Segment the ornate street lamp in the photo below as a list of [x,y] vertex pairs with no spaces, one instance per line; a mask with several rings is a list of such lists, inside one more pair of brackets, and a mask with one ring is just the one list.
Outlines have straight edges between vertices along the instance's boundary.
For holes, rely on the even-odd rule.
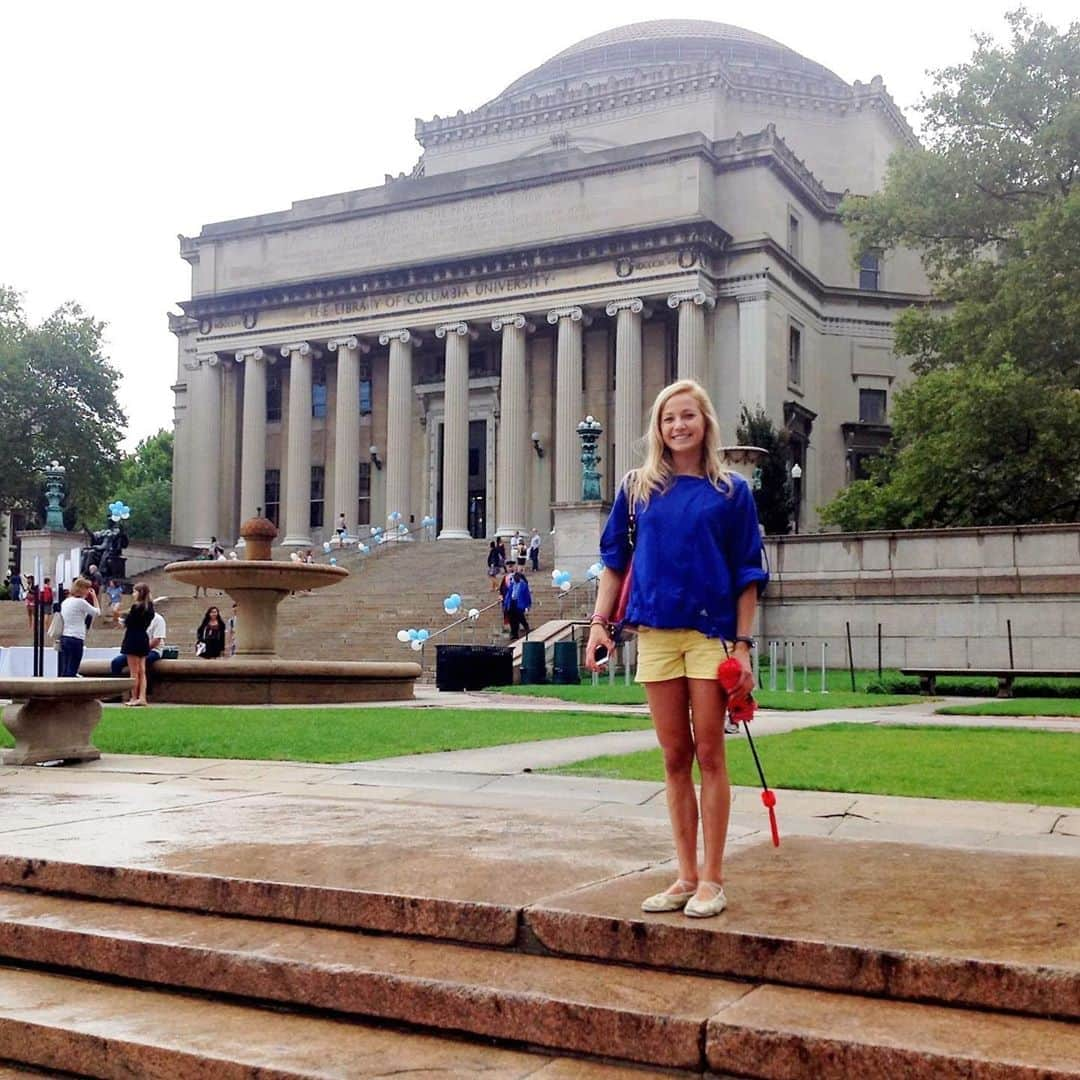
[[597,450],[597,445],[603,430],[602,425],[590,414],[577,427],[577,432],[582,444],[581,459],[583,468],[582,481],[582,501],[601,501],[600,484],[600,475],[596,467],[601,458]]
[[54,460],[49,465],[44,472],[45,480],[45,490],[47,501],[47,510],[44,528],[48,531],[64,531],[63,512],[60,504],[64,493],[64,486],[65,468]]

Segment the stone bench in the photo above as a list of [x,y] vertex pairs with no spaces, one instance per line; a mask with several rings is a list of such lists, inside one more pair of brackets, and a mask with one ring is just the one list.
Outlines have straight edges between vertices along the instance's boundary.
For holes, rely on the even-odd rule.
[[4,708],[1,721],[15,739],[15,747],[3,753],[2,760],[4,765],[30,765],[48,761],[90,761],[100,758],[100,752],[90,743],[91,736],[102,716],[101,698],[113,697],[119,690],[132,689],[132,679],[92,678],[47,678],[17,677],[0,679],[0,697],[11,699],[12,703]]
[[919,677],[921,693],[931,695],[936,692],[936,678],[944,677],[996,678],[998,682],[997,698],[1011,698],[1013,694],[1013,684],[1016,678],[1080,678],[1080,671],[1073,669],[1033,669],[926,667],[900,668],[902,674]]

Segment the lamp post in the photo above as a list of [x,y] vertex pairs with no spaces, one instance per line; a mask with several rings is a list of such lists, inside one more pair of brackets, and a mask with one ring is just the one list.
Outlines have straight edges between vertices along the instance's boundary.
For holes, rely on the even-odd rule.
[[603,431],[602,424],[590,415],[577,425],[577,432],[582,444],[581,460],[583,468],[582,481],[582,498],[583,502],[600,501],[600,475],[595,466],[602,459],[597,451],[597,443]]
[[60,504],[64,491],[65,468],[54,459],[45,470],[45,492],[47,500],[46,518],[44,528],[48,531],[64,531],[63,512]]
[[794,531],[796,535],[799,534],[800,511],[801,505],[801,482],[803,471],[797,461],[792,466],[790,472],[793,486],[794,506]]

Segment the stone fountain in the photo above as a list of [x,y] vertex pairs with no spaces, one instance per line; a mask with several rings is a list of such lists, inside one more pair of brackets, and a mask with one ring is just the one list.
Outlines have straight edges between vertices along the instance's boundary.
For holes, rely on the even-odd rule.
[[277,606],[293,592],[334,586],[348,576],[348,570],[336,566],[272,560],[271,546],[278,529],[268,520],[257,516],[241,525],[244,558],[232,560],[198,560],[170,563],[165,572],[182,583],[225,591],[236,604],[236,655],[215,660],[193,659],[161,660],[154,666],[152,696],[155,702],[206,704],[300,704],[412,699],[414,682],[421,674],[420,665],[412,662],[313,661],[282,659],[277,652]]

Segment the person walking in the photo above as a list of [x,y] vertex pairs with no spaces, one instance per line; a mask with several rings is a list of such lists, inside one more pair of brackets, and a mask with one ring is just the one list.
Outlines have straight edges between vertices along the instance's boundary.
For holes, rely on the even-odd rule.
[[501,537],[496,536],[495,540],[496,550],[498,554],[498,564],[501,570],[506,565],[507,559],[507,551],[506,546]]
[[88,579],[80,577],[74,581],[67,597],[63,600],[57,617],[61,620],[59,642],[59,653],[57,659],[58,676],[62,678],[75,678],[78,674],[84,651],[88,620],[100,614],[97,598]]
[[39,587],[35,582],[34,575],[26,575],[26,587],[24,593],[24,604],[28,622],[28,628],[32,630],[34,623],[34,614],[35,608],[38,602],[39,592]]
[[486,563],[487,568],[486,572],[490,582],[490,591],[497,591],[499,584],[499,579],[501,572],[501,565],[498,551],[494,540],[490,542]]
[[121,645],[121,653],[125,656],[130,675],[134,682],[130,698],[125,704],[129,706],[147,706],[146,658],[150,650],[149,628],[154,618],[155,612],[148,585],[141,582],[135,585],[133,592],[133,603],[124,619],[125,629]]
[[528,583],[524,573],[519,569],[514,571],[503,598],[504,608],[509,625],[511,641],[519,637],[522,629],[527,636],[530,632],[530,627],[527,618],[527,612],[531,608],[532,598]]
[[123,596],[122,587],[116,579],[111,579],[105,591],[108,599],[114,627],[118,626],[120,621],[120,610]]
[[532,571],[535,572],[539,571],[539,557],[541,546],[541,538],[537,530],[533,528],[528,548]]
[[[597,648],[614,649],[610,625],[626,572],[631,572],[627,621],[639,627],[637,681],[643,683],[664,762],[666,795],[678,865],[678,878],[668,889],[645,899],[640,906],[647,912],[683,911],[690,917],[717,916],[726,906],[722,867],[731,803],[723,730],[727,700],[716,677],[718,666],[730,652],[743,668],[739,692],[754,687],[750,653],[758,598],[767,583],[757,513],[749,485],[724,464],[716,412],[703,387],[691,380],[680,380],[662,389],[651,408],[644,464],[624,477],[602,535],[600,549],[605,571],[601,576],[586,651],[586,668],[597,671]],[[692,777],[695,759],[701,774],[700,809]],[[704,861],[698,864],[698,822],[704,838]]]

